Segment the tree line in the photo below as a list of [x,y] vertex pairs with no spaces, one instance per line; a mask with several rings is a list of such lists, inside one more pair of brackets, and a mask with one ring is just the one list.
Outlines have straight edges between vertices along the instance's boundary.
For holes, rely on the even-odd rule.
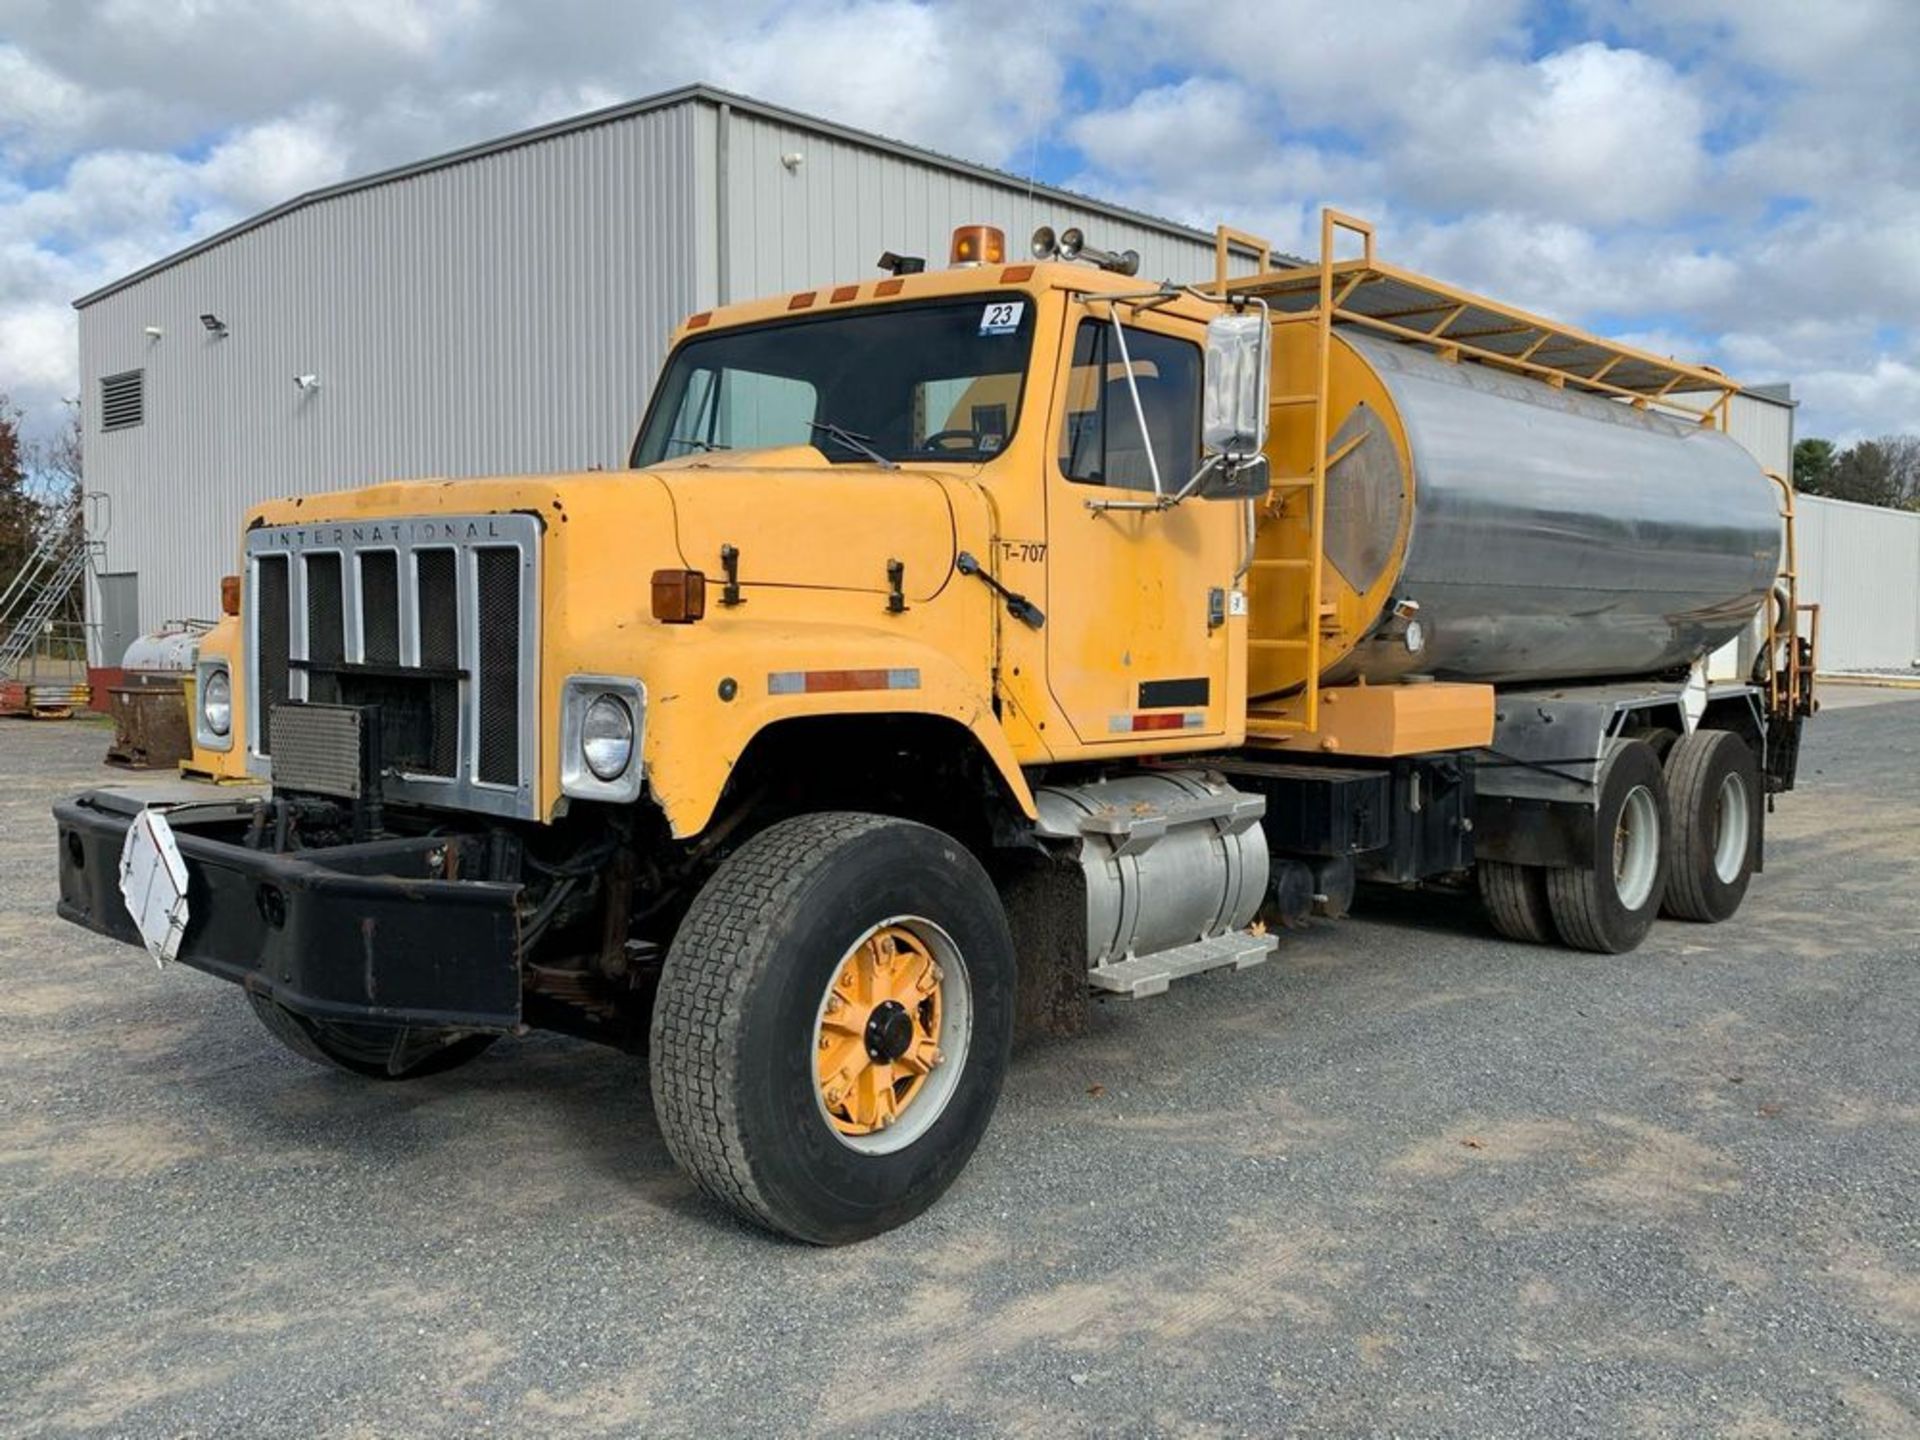
[[67,425],[46,442],[35,446],[22,437],[22,414],[0,390],[0,592],[18,574],[52,523],[80,526],[82,496],[80,442],[77,416],[70,416]]
[[1796,442],[1793,454],[1793,482],[1798,492],[1899,509],[1920,510],[1920,435],[1904,434],[1864,440],[1842,450],[1826,439],[1809,437]]

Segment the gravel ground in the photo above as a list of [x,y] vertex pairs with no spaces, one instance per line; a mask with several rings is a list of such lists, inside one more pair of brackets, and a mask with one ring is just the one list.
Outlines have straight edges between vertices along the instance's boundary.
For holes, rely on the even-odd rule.
[[0,1212],[0,1434],[25,1435],[923,1434],[1912,1436],[1920,1432],[1920,793],[1920,697],[1850,689],[1809,732],[1801,790],[1774,817],[1768,865],[1738,919],[1716,930],[1664,922],[1637,954],[1610,959],[1501,943],[1465,904],[1398,896],[1294,936],[1263,969],[1181,983],[1163,999],[1100,1008],[1090,1036],[1023,1052],[989,1136],[955,1189],[919,1223],[857,1248],[822,1253],[776,1242],[717,1215],[672,1168],[652,1118],[643,1062],[551,1036],[506,1043],[455,1076],[385,1087],[324,1073],[280,1050],[229,986],[103,942],[54,920],[50,800],[102,777],[98,727],[0,722]]

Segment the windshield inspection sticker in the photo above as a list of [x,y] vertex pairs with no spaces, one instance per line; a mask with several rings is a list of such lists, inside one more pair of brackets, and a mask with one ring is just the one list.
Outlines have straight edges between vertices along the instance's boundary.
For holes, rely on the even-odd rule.
[[1016,333],[1024,312],[1024,301],[989,302],[982,314],[979,330],[980,335],[1003,335]]

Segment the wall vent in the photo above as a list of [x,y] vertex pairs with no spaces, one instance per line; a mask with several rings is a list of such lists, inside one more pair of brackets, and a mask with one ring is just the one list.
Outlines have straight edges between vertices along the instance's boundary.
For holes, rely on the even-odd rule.
[[111,431],[134,427],[144,423],[144,370],[134,370],[101,378],[100,382],[101,396],[101,431]]

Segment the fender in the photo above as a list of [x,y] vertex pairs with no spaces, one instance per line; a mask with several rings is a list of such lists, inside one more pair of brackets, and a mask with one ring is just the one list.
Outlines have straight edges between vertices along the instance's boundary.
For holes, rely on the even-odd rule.
[[938,716],[957,722],[975,737],[1025,816],[1036,818],[1034,798],[994,711],[987,687],[941,649],[892,627],[742,620],[720,627],[687,627],[658,637],[638,663],[611,667],[610,673],[637,673],[647,685],[647,712],[642,748],[649,789],[677,838],[696,836],[710,821],[733,768],[758,733],[778,721],[805,716],[902,714]]

